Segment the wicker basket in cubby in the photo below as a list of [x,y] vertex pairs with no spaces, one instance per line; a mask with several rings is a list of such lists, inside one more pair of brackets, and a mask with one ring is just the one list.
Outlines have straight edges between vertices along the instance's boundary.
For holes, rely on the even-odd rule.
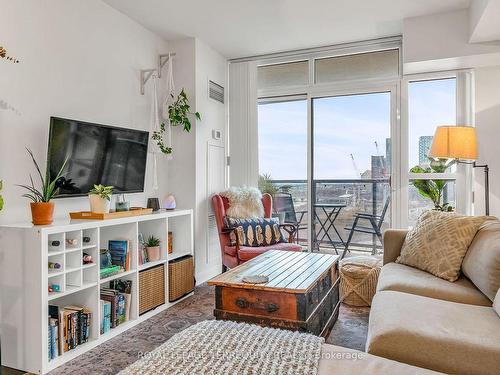
[[157,307],[165,303],[165,272],[164,263],[159,265],[139,272],[139,313],[140,315]]
[[195,286],[194,273],[194,263],[192,255],[187,255],[177,259],[169,261],[169,301],[172,302],[179,299],[193,291]]

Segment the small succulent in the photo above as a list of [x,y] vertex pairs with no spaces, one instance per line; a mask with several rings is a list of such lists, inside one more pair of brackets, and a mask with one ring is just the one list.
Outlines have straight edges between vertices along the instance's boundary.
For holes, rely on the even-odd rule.
[[113,186],[105,186],[100,184],[98,185],[94,185],[94,186],[89,192],[89,194],[93,195],[97,195],[102,198],[107,200],[110,201],[113,193]]
[[155,237],[151,235],[148,239],[146,243],[146,246],[149,247],[156,247],[160,245],[160,239]]

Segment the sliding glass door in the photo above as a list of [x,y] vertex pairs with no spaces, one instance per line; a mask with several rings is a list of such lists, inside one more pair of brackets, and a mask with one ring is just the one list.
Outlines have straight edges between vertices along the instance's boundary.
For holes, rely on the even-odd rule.
[[312,247],[324,252],[343,250],[349,241],[349,249],[377,253],[381,246],[380,235],[382,231],[390,226],[390,203],[391,199],[390,184],[392,158],[391,123],[393,118],[391,100],[391,91],[362,92],[336,96],[316,97],[312,99],[312,176],[311,207],[314,224],[311,228]]

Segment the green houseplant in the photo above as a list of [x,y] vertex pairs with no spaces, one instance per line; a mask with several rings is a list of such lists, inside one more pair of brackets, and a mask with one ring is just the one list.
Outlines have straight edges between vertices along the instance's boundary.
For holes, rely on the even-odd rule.
[[[434,210],[449,212],[454,211],[454,207],[447,202],[442,202],[444,189],[446,188],[447,182],[446,180],[436,179],[431,179],[427,180],[421,179],[413,180],[413,184],[421,196],[431,200],[434,206]],[[450,165],[441,160],[431,160],[430,167],[428,168],[423,168],[419,166],[412,167],[410,171],[412,173],[444,173]]]
[[[0,195],[0,211],[4,210],[3,209],[4,204],[4,200],[2,195]],[[3,180],[0,180],[0,192],[3,188]]]
[[[190,116],[195,116],[196,119],[201,120],[201,116],[199,112],[191,112],[189,100],[183,88],[176,99],[168,107],[168,113],[170,124],[173,126],[183,126],[184,131],[190,132],[192,127]],[[161,123],[159,131],[153,131],[152,138],[156,143],[161,152],[165,154],[172,154],[172,147],[164,145],[163,136],[166,131],[166,127],[165,123]],[[171,98],[174,99],[174,97],[171,93]]]
[[29,191],[22,196],[32,200],[31,204],[32,220],[33,224],[38,225],[44,225],[51,224],[53,220],[54,203],[50,201],[57,195],[59,189],[57,184],[62,175],[67,162],[67,158],[63,163],[55,178],[51,180],[48,169],[44,176],[31,150],[27,148],[26,149],[34,164],[40,179],[41,185],[40,189],[36,188],[32,177],[30,173],[30,185],[17,185]]
[[156,261],[160,260],[160,239],[155,237],[151,235],[146,242],[146,248],[147,256],[149,261]]
[[98,213],[109,213],[110,209],[110,204],[111,198],[113,191],[113,186],[106,186],[99,184],[94,186],[89,192],[89,199],[91,212]]

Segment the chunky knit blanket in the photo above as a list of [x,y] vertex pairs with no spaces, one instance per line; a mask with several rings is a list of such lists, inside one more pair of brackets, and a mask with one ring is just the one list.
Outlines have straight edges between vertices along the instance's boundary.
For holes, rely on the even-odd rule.
[[139,353],[140,359],[119,373],[119,375],[151,375],[156,374],[183,375],[292,375],[317,375],[322,343],[325,339],[308,334],[270,328],[264,328],[254,325],[224,321],[203,321],[175,335],[168,341],[149,353]]

